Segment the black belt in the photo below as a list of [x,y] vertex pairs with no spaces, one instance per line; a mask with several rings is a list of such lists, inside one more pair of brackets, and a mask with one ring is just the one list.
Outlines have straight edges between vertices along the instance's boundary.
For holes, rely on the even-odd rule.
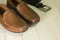
[[51,8],[49,6],[42,4],[44,3],[39,3],[42,1],[40,0],[22,0],[25,2],[33,6],[34,6],[39,9],[45,12],[49,11]]

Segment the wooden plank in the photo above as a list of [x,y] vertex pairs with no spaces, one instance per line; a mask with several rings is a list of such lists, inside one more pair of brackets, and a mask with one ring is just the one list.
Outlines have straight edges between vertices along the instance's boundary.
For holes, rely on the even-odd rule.
[[33,26],[29,28],[26,32],[22,33],[23,37],[23,40],[39,40],[39,37],[35,27],[37,26]]
[[3,27],[0,23],[0,40],[5,40],[5,33],[2,27]]
[[4,32],[5,36],[5,40],[22,40],[22,38],[21,33],[14,33],[9,31],[4,28],[3,29],[5,33]]
[[0,24],[1,29],[0,27],[0,33],[1,31],[0,36],[1,34],[0,39],[1,40],[22,40],[22,36],[21,33],[14,33],[7,30],[1,25]]
[[[40,12],[38,10],[35,10],[40,16],[41,17],[41,20],[40,23],[38,23],[38,25],[36,25],[37,26],[37,29],[39,34],[40,40],[56,40],[59,39],[60,36],[60,32],[59,32],[60,30],[58,31],[57,24],[59,24],[60,27],[60,22],[59,22],[59,18],[57,17],[58,19],[56,19],[55,15],[58,13],[60,15],[59,13],[60,13],[58,10],[56,6],[52,0],[46,0],[44,1],[45,3],[43,3],[49,5],[52,9],[48,12],[47,13],[43,13],[43,14],[41,13],[41,11]],[[40,14],[44,15],[43,14],[46,14],[45,17],[43,18],[43,16],[40,15]],[[53,19],[56,20],[56,22],[55,21],[53,21]],[[58,37],[57,34],[59,35]],[[58,23],[56,24],[56,22]],[[51,4],[53,4],[51,5]],[[44,19],[42,20],[42,19]],[[58,22],[57,21],[58,20]],[[55,29],[57,29],[55,30]],[[56,31],[56,33],[55,32]],[[39,12],[39,13],[38,12]],[[39,14],[40,13],[40,14]],[[60,17],[60,16],[59,16]],[[59,22],[59,23],[58,22]],[[55,27],[55,28],[54,28]],[[58,32],[58,33],[57,32]]]
[[[53,31],[51,27],[54,23],[53,24],[51,19],[52,17],[49,17],[53,15],[50,15],[50,14],[46,17],[44,20],[40,21],[40,23],[38,23],[38,25],[36,25],[37,26],[37,30],[38,30],[39,36],[40,37],[40,40],[56,40],[57,39],[56,34]],[[50,15],[50,16],[49,15]],[[52,24],[52,25],[51,24]]]
[[[51,5],[53,12],[51,12],[51,15],[50,15],[51,17],[50,18],[51,18],[51,21],[53,24],[51,24],[52,26],[51,26],[52,29],[55,34],[56,37],[57,39],[56,40],[60,40],[60,5],[59,4],[60,3],[60,0],[48,0],[51,1],[51,3],[49,3]],[[52,5],[51,4],[52,4]],[[52,15],[52,16],[51,15]]]
[[59,3],[60,5],[60,0],[52,0],[56,3],[55,4],[59,10],[60,12],[60,7]]
[[6,40],[18,40],[18,37],[11,35],[10,35],[6,33]]
[[19,33],[20,34],[16,33],[11,33],[13,34],[6,33],[6,40],[22,40],[21,34]]
[[54,3],[57,9],[54,13],[54,14],[55,15],[51,16],[53,21],[51,22],[55,23],[51,26],[52,28],[52,29],[56,35],[57,39],[58,40],[60,40],[60,6],[59,8],[58,3],[60,3],[60,2],[57,2],[60,0],[54,0],[56,1],[53,0]]

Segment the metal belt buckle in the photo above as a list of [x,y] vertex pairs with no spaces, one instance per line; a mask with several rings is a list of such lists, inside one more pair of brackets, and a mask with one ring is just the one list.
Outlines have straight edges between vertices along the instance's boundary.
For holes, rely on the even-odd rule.
[[45,6],[41,8],[40,6],[38,9],[43,11],[46,12],[52,9],[50,8],[52,7],[50,7],[46,5]]

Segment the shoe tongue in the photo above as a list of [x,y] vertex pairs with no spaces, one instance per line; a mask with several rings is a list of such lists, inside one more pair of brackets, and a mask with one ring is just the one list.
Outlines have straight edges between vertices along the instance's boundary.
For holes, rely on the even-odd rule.
[[15,27],[16,27],[19,26],[17,27],[21,26],[21,27],[26,23],[23,21],[24,20],[20,18],[15,12],[8,10],[4,13],[3,18],[3,20],[10,25],[14,26]]
[[3,13],[3,18],[6,19],[9,17],[11,17],[15,15],[15,12],[12,10],[6,10],[4,14]]
[[4,21],[6,19],[6,15],[7,15],[11,12],[8,10],[4,12],[3,17]]
[[7,5],[7,0],[0,0],[1,5],[2,4]]
[[7,10],[3,15],[3,20],[11,26],[13,22],[14,25],[15,20],[16,20],[14,12],[10,11],[12,10]]

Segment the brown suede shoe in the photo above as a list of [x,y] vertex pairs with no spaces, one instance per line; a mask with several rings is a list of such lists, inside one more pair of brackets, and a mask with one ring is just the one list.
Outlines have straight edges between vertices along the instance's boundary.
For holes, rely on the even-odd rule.
[[28,26],[26,22],[14,12],[12,11],[4,5],[2,4],[0,4],[0,22],[4,27],[5,28],[10,31],[15,32],[23,32],[27,30],[28,28]]
[[28,22],[34,24],[39,22],[40,21],[40,17],[38,16],[36,12],[35,12],[26,5],[27,4],[22,1],[16,0],[7,0],[7,6],[11,8],[16,9],[23,18]]

